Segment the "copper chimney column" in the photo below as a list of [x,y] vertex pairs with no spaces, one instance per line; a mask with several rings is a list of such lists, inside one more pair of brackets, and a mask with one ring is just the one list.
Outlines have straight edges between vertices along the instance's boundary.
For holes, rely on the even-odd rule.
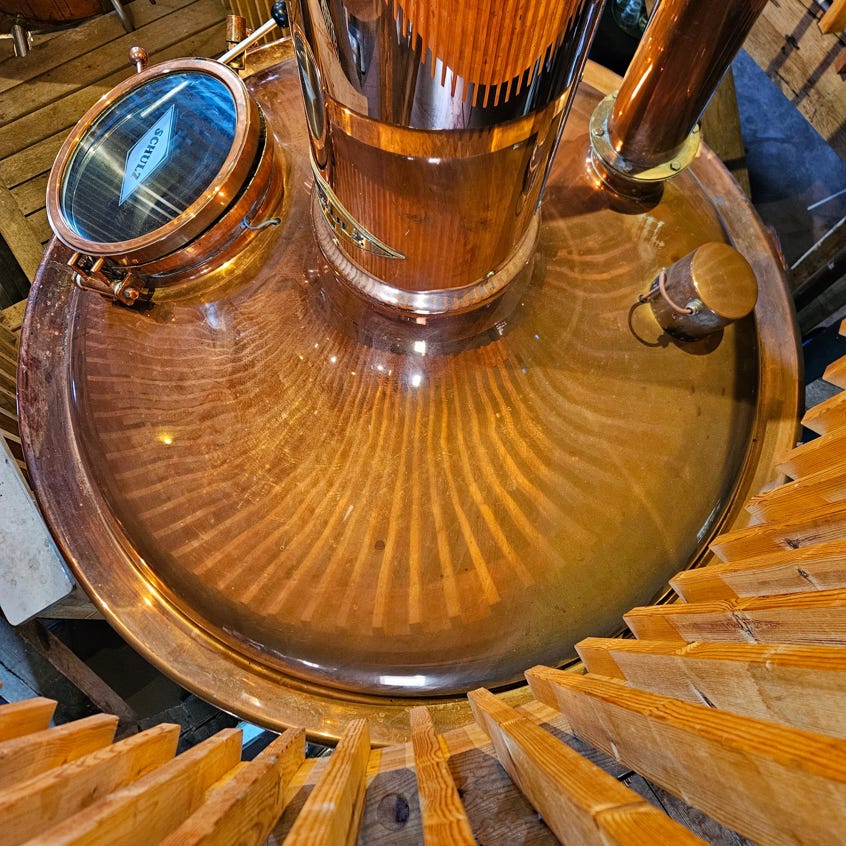
[[601,102],[592,120],[593,159],[601,175],[610,177],[617,186],[620,180],[655,182],[668,178],[689,165],[699,145],[697,124],[707,104],[768,0],[726,0],[717,4],[706,0],[661,0],[654,12],[618,93]]
[[553,155],[592,36],[603,0],[507,0],[495,4],[473,0],[457,4],[440,0],[409,0],[402,6],[380,0],[293,0],[290,5],[292,32],[306,106],[315,183],[313,217],[318,243],[339,277],[377,304],[416,315],[466,311],[493,298],[531,258],[538,227],[537,208],[549,161]]

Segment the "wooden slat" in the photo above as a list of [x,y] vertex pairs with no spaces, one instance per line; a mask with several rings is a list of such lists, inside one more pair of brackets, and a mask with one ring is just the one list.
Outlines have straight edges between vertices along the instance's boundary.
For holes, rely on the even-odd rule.
[[0,184],[0,236],[5,240],[18,263],[30,281],[33,280],[42,256],[43,250],[40,242],[33,234],[29,227],[27,220],[18,207],[13,196],[4,184]]
[[824,33],[835,33],[846,29],[846,0],[831,0],[829,7],[819,23],[820,30]]
[[846,432],[838,432],[820,437],[798,446],[782,457],[777,463],[777,469],[791,478],[796,479],[811,475],[835,467],[846,467]]
[[802,418],[802,424],[808,429],[821,435],[839,430],[846,426],[846,393],[839,393],[834,396],[821,402],[809,409]]
[[180,726],[161,724],[144,732],[42,774],[0,794],[0,829],[4,846],[17,846],[78,812],[112,792],[141,777],[163,764],[175,755]]
[[252,761],[241,769],[234,778],[210,791],[201,806],[173,832],[161,842],[159,846],[220,846],[237,843],[264,843],[280,815],[285,799],[285,787],[304,760],[305,750],[305,732],[301,729],[290,729],[275,740]]
[[846,588],[846,540],[836,540],[824,543],[779,551],[763,555],[705,566],[681,572],[669,580],[672,587],[686,602],[697,602],[794,593],[841,588]]
[[0,743],[0,791],[61,765],[82,757],[111,743],[118,722],[116,717],[100,714]]
[[718,821],[760,844],[793,843],[840,844],[846,827],[846,741],[632,689],[619,681],[582,676],[536,667],[526,674],[535,696],[562,709],[578,735],[617,758],[648,779],[701,809]]
[[723,561],[765,554],[782,549],[795,549],[846,537],[846,510],[840,502],[800,513],[791,520],[773,524],[766,524],[738,530],[720,535],[711,543],[710,549]]
[[30,842],[30,846],[40,845],[60,846],[101,844],[105,846],[147,846],[164,838],[198,807],[208,788],[239,764],[241,749],[241,731],[227,728],[169,762],[42,833]]
[[781,596],[695,603],[683,603],[635,608],[623,616],[625,621],[637,638],[649,640],[780,643],[802,645],[846,645],[846,590],[839,589]]
[[639,689],[762,719],[775,721],[806,730],[846,738],[846,649],[839,647],[805,647],[741,643],[693,643],[682,646],[662,641],[589,638],[576,645],[577,651],[590,673],[618,678]]
[[840,467],[825,470],[773,489],[750,499],[746,506],[756,524],[767,522],[790,521],[797,514],[846,500],[846,475]]
[[842,48],[843,40],[832,34],[821,33],[818,26],[821,7],[811,0],[781,0],[767,4],[744,43],[744,48],[820,134],[842,156],[846,151],[846,100],[843,96],[843,83],[835,69],[836,60]]
[[825,370],[822,378],[829,383],[842,389],[846,388],[846,357],[841,357],[828,365]]
[[55,700],[40,697],[9,704],[0,705],[0,742],[9,740],[47,729],[52,718],[57,704]]
[[[480,689],[467,694],[476,722],[490,736],[500,762],[561,842],[571,844],[643,843],[702,843],[699,839],[603,771],[486,690]],[[636,821],[648,826],[649,841],[644,841],[647,832],[637,828]]]
[[417,707],[410,710],[411,735],[425,846],[472,846],[475,840],[444,754],[439,743],[430,714],[426,707]]
[[357,840],[365,794],[365,776],[370,748],[368,728],[365,720],[353,720],[348,724],[318,783],[307,799],[285,841],[285,846],[339,846],[343,844],[353,844]]

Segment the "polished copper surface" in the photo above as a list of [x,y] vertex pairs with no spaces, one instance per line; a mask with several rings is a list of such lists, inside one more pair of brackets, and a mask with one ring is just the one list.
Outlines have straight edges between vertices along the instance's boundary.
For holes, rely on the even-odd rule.
[[[46,206],[49,223],[59,239],[74,250],[89,256],[105,256],[115,263],[130,265],[157,260],[188,244],[215,222],[241,191],[255,165],[262,140],[262,116],[237,74],[228,67],[208,59],[177,59],[151,66],[121,82],[87,111],[74,128],[60,149],[48,180]],[[75,152],[95,121],[114,104],[148,81],[180,71],[190,71],[207,74],[221,81],[227,88],[234,101],[236,128],[231,148],[218,172],[209,174],[207,189],[180,214],[151,232],[129,240],[108,242],[94,241],[79,235],[65,218],[60,199],[68,169]]]
[[[742,520],[739,502],[770,479],[772,454],[789,446],[796,430],[798,359],[794,325],[781,271],[758,219],[713,154],[703,151],[691,169],[666,186],[660,204],[620,212],[585,172],[588,118],[600,97],[582,86],[549,180],[534,261],[490,306],[455,317],[395,319],[369,307],[334,276],[316,245],[310,227],[311,175],[295,65],[289,59],[252,77],[250,84],[291,167],[278,227],[262,231],[242,254],[188,286],[160,289],[146,308],[126,309],[75,289],[62,265],[67,250],[53,242],[34,286],[22,334],[18,400],[29,469],[44,513],[74,571],[116,628],[147,657],[198,694],[257,723],[277,727],[297,721],[319,737],[336,737],[351,716],[373,717],[376,743],[405,738],[409,704],[428,701],[441,727],[469,719],[458,691],[516,681],[527,666],[568,662],[576,639],[612,632],[625,609],[649,602],[678,568],[698,558],[716,528]],[[728,326],[718,340],[679,345],[662,332],[647,306],[634,303],[658,272],[703,243],[728,239],[750,260],[762,290],[754,317]]]
[[669,162],[679,154],[719,83],[756,19],[766,5],[766,0],[728,0],[716,4],[697,0],[663,0],[656,7],[614,102],[608,125],[612,146],[633,172],[646,171]]
[[[383,289],[377,284],[358,285],[359,279],[370,279],[400,293],[402,307],[430,315],[454,301],[479,305],[491,295],[487,279],[521,263],[516,256],[531,230],[550,163],[586,56],[601,6],[600,0],[509,0],[496,6],[475,0],[457,5],[431,0],[417,0],[406,6],[345,0],[292,0],[290,4],[293,40],[300,70],[314,167],[319,181],[326,226],[343,256],[334,268],[351,263],[357,269],[343,278],[375,299]],[[391,295],[382,304],[395,305],[398,299]],[[461,289],[461,296],[443,295],[453,289]]]

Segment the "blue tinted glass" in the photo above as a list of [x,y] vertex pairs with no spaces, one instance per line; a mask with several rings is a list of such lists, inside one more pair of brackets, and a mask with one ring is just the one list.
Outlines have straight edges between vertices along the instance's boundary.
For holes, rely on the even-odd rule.
[[236,109],[234,99],[224,84],[208,74],[190,71],[177,72],[152,80],[122,97],[97,118],[76,149],[68,166],[61,193],[61,210],[69,226],[81,237],[103,243],[112,243],[136,238],[152,232],[180,214],[201,195],[217,175],[232,146],[236,127]]

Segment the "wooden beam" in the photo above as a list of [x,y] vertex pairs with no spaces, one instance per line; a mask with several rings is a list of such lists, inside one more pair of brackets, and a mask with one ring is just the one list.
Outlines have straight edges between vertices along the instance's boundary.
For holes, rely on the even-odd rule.
[[810,510],[783,522],[755,526],[719,535],[710,545],[710,549],[723,561],[762,555],[782,549],[793,549],[846,538],[846,509],[840,502]]
[[57,704],[55,700],[40,697],[0,706],[0,742],[9,740],[47,729],[55,711]]
[[536,695],[563,710],[579,736],[612,755],[651,781],[683,799],[744,836],[762,844],[788,843],[840,844],[846,827],[846,741],[636,690],[616,680],[579,676],[539,667],[525,673]]
[[59,766],[80,758],[111,743],[117,724],[117,717],[99,714],[57,727],[34,733],[0,743],[0,791]]
[[823,436],[797,446],[782,457],[777,463],[778,470],[793,479],[797,479],[836,467],[846,467],[846,431],[840,431],[832,434]]
[[620,639],[589,638],[576,645],[577,650],[589,672],[623,680],[635,688],[824,734],[846,738],[846,651],[838,647],[789,646],[742,643],[694,643],[681,646],[675,643]]
[[442,749],[435,731],[431,716],[427,708],[422,706],[409,710],[414,761],[422,820],[424,846],[471,846],[476,842]]
[[285,789],[291,777],[305,759],[305,733],[303,729],[289,729],[276,739],[252,761],[244,766],[234,777],[209,792],[202,805],[175,830],[161,842],[160,846],[221,846],[237,843],[264,843],[281,813],[285,800]]
[[286,846],[336,846],[356,843],[358,835],[365,792],[365,778],[370,748],[368,728],[366,720],[353,720],[347,726],[319,781],[303,806],[285,841]]
[[624,620],[638,639],[693,642],[698,641],[777,643],[801,645],[846,645],[846,590],[839,589],[781,596],[695,603],[681,603],[635,608],[624,615]]
[[477,724],[490,736],[500,762],[561,842],[570,844],[649,843],[695,844],[703,842],[556,738],[484,689],[471,691],[468,696]]
[[832,397],[821,402],[809,409],[802,418],[802,424],[807,428],[820,435],[842,430],[846,424],[846,393],[841,392]]
[[241,731],[227,728],[176,758],[44,832],[36,842],[60,846],[95,846],[112,846],[119,843],[123,846],[144,846],[161,841],[200,805],[207,790],[239,763],[241,750]]
[[678,573],[669,581],[672,587],[686,602],[697,602],[796,593],[846,587],[846,540],[839,540],[793,549],[779,550],[773,553],[704,566]]
[[846,355],[830,363],[826,368],[822,377],[825,381],[842,389],[846,389]]
[[819,27],[822,33],[836,33],[846,29],[846,0],[831,0],[830,4],[828,9],[819,22]]
[[745,506],[751,515],[755,524],[788,521],[794,518],[796,514],[838,503],[843,503],[846,498],[846,475],[841,468],[827,469],[794,481],[751,498]]
[[18,846],[102,798],[150,772],[175,756],[180,726],[161,724],[144,732],[46,772],[0,793],[0,826],[4,846]]

